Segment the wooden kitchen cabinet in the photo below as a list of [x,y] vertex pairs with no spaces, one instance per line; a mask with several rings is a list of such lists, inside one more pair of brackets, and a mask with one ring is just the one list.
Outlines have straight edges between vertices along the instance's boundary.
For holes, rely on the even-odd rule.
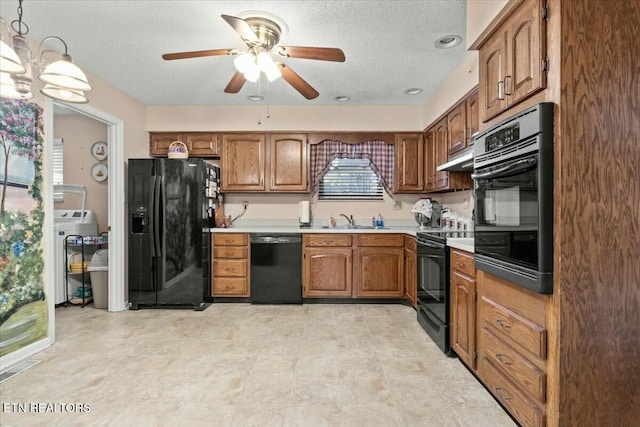
[[410,134],[398,133],[395,138],[394,156],[395,166],[394,193],[410,192],[409,193],[421,192],[424,188],[424,142],[422,134]]
[[352,236],[348,234],[303,234],[303,297],[307,298],[322,297],[328,298],[335,297],[350,297],[352,293]]
[[217,133],[205,132],[149,132],[149,155],[153,157],[167,157],[170,144],[176,141],[183,142],[187,147],[190,157],[217,157],[220,153]]
[[212,236],[213,256],[212,269],[212,296],[217,297],[249,297],[249,235],[242,233],[214,233]]
[[253,133],[251,134],[223,134],[222,139],[221,173],[222,173],[222,191],[265,191],[266,138],[265,134]]
[[476,328],[477,346],[477,374],[490,391],[516,419],[522,426],[544,426],[546,422],[546,412],[547,390],[546,386],[547,356],[546,300],[544,296],[515,285],[482,271],[477,272],[477,324]]
[[447,144],[447,155],[450,156],[465,148],[467,146],[466,133],[466,103],[463,101],[456,105],[447,115],[447,129],[448,133]]
[[353,272],[354,296],[362,298],[404,298],[404,236],[400,234],[355,234]]
[[479,132],[480,127],[479,98],[479,93],[477,87],[467,98],[465,102],[466,145],[467,146],[472,145],[475,137]]
[[470,253],[451,248],[450,265],[451,304],[450,309],[451,316],[450,333],[451,346],[462,362],[471,368],[475,370],[475,359],[474,355],[475,349],[476,319],[476,287],[474,261],[474,255]]
[[435,160],[435,130],[433,126],[425,131],[424,135],[425,145],[425,190],[428,192],[435,190],[436,186],[436,168],[437,166]]
[[308,167],[308,162],[307,157],[308,149],[307,138],[306,134],[269,134],[269,147],[270,183],[269,190],[279,192],[305,192],[309,190]]
[[546,87],[546,37],[545,0],[524,1],[500,22],[494,31],[473,44],[470,49],[479,49],[479,78],[480,116],[483,123],[538,92]]
[[404,285],[405,291],[405,298],[411,303],[414,308],[416,307],[417,285],[417,245],[414,237],[404,236],[405,246],[404,252],[405,262],[404,274],[405,273]]
[[[444,117],[435,125],[434,134],[434,145],[435,167],[445,163],[448,161],[448,137],[449,133],[448,126],[448,117]],[[435,190],[446,189],[448,186],[449,172],[435,170]]]

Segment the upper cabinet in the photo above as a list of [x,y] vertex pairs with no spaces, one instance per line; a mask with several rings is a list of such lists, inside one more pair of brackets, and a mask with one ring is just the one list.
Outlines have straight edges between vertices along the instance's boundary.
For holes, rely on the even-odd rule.
[[450,111],[447,116],[448,124],[447,122],[448,130],[448,156],[456,153],[467,146],[466,131],[466,106],[465,102],[461,102]]
[[270,134],[269,139],[270,179],[270,191],[287,191],[304,192],[308,191],[308,163],[307,156],[308,151],[307,138],[306,134]]
[[222,190],[229,192],[308,192],[308,151],[306,134],[272,134],[248,133],[246,134],[223,134],[222,141],[221,170],[222,174]]
[[169,145],[175,141],[183,142],[187,147],[190,157],[216,157],[220,155],[218,137],[218,133],[204,132],[150,132],[149,147],[149,155],[155,157],[166,157],[168,153]]
[[478,133],[480,128],[479,123],[479,93],[477,88],[467,98],[465,104],[465,112],[466,134],[466,147],[472,144],[475,137]]
[[265,169],[266,147],[266,134],[252,133],[250,134],[224,134],[222,138],[222,154],[221,159],[222,187],[222,191],[265,191]]
[[421,192],[424,188],[424,143],[422,134],[407,134],[401,133],[396,135],[394,151],[395,155],[395,166],[394,189],[395,193],[409,192],[410,193]]
[[523,2],[487,33],[472,45],[471,49],[479,49],[479,80],[480,114],[481,120],[485,122],[533,95],[546,87],[546,68],[545,23],[546,9],[543,0],[530,0]]

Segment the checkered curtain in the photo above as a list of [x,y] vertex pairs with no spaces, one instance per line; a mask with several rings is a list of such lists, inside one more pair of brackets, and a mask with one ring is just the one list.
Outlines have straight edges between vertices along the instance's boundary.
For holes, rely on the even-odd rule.
[[311,145],[310,154],[311,181],[312,185],[313,193],[318,191],[319,183],[322,178],[329,169],[332,161],[337,158],[348,158],[352,159],[361,158],[365,158],[369,159],[371,168],[380,180],[381,184],[388,194],[392,195],[393,182],[394,152],[394,146],[381,140],[376,140],[368,141],[357,144],[349,144],[338,141],[330,140],[325,140],[320,143]]

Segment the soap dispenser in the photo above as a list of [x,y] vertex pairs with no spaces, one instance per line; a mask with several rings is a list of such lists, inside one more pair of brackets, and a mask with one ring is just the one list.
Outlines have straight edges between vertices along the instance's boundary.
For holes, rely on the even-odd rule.
[[384,226],[383,219],[381,215],[382,214],[379,214],[376,223],[376,228],[382,228]]

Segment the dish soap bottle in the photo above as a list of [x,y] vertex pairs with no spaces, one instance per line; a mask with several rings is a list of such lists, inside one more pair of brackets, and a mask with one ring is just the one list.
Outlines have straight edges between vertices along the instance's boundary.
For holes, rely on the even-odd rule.
[[381,215],[382,214],[379,214],[376,223],[376,228],[382,228],[384,226],[383,219]]

